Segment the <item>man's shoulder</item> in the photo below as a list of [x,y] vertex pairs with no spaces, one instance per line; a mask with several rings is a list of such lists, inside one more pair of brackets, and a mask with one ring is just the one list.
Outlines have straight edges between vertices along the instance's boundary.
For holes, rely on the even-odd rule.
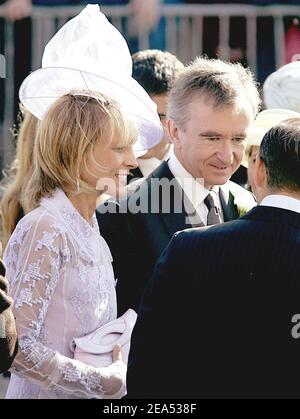
[[206,226],[195,228],[191,228],[183,230],[178,232],[173,236],[174,242],[184,244],[188,242],[191,243],[196,243],[200,241],[204,244],[212,241],[215,246],[216,236],[220,236],[222,241],[226,240],[231,237],[237,231],[239,235],[243,234],[243,230],[249,228],[249,221],[244,218],[240,218],[235,220],[224,223],[217,225]]

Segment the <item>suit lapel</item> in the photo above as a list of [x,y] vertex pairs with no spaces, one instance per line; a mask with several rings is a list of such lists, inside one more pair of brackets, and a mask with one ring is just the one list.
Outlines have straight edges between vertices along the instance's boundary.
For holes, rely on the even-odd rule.
[[[188,215],[193,213],[194,209],[192,204],[185,195],[184,197],[185,207],[182,198],[180,204],[183,211],[175,212],[174,205],[174,195],[179,196],[183,193],[177,181],[174,184],[174,188],[171,188],[170,198],[171,204],[169,213],[160,212],[160,216],[171,238],[176,231],[178,231],[193,227],[200,227],[204,225],[200,217],[194,216],[190,219]],[[220,199],[224,218],[224,222],[235,220],[239,217],[237,206],[234,203],[234,197],[229,188],[229,183],[221,186],[219,192]],[[174,177],[168,166],[167,162],[163,162],[147,179],[156,178],[160,178],[158,179],[166,178],[170,181],[174,179]]]
[[[190,222],[186,211],[184,207],[183,200],[178,201],[178,197],[182,197],[182,192],[181,188],[177,182],[173,182],[174,187],[171,187],[170,196],[170,211],[167,213],[162,211],[160,214],[161,219],[170,237],[171,238],[175,232],[189,228],[193,227]],[[163,162],[156,171],[154,171],[150,178],[160,178],[158,179],[166,178],[170,181],[174,180],[174,177],[168,166],[167,162]],[[177,199],[177,204],[175,208],[175,199]]]
[[127,184],[128,184],[134,180],[132,179],[138,179],[143,178],[143,175],[139,167],[136,168],[131,170],[131,175],[129,176],[127,176]]
[[234,197],[230,191],[227,185],[223,185],[219,190],[219,194],[223,213],[224,218],[224,222],[231,221],[236,219],[239,217],[238,210],[235,204],[234,203]]
[[185,211],[184,211],[180,213],[177,213],[171,212],[168,214],[161,214],[161,218],[167,230],[170,237],[171,238],[175,232],[187,229],[193,227],[190,223],[189,218]]

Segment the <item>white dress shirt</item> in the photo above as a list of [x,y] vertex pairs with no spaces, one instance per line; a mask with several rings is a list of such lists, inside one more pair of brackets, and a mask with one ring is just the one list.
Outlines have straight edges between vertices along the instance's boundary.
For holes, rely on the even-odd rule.
[[279,208],[288,210],[300,213],[300,200],[299,200],[285,195],[273,194],[275,195],[270,195],[264,198],[261,203],[260,205],[262,206],[266,206]]
[[159,159],[155,157],[144,159],[141,158],[137,159],[138,165],[141,172],[144,178],[148,177],[155,169],[159,167],[163,160],[164,161],[168,160],[173,150],[173,146],[171,143],[168,151],[161,161],[160,159]]
[[188,172],[186,170],[178,160],[173,151],[168,162],[169,168],[173,175],[176,179],[182,189],[183,189],[184,193],[197,212],[197,214],[205,225],[207,225],[207,221],[208,209],[204,202],[205,199],[209,193],[210,193],[214,200],[215,204],[219,210],[223,220],[223,216],[221,204],[219,196],[219,186],[215,186],[210,190],[204,187],[204,180],[202,184],[201,182],[195,180],[192,175]]

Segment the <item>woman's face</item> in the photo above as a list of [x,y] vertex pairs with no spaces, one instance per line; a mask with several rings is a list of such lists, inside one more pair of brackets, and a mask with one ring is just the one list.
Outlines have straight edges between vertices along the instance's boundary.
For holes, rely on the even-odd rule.
[[255,185],[254,184],[254,175],[255,171],[254,169],[257,155],[259,151],[259,146],[252,146],[250,149],[248,164],[248,184],[251,188],[252,192]]
[[125,147],[117,141],[110,145],[104,147],[100,140],[94,148],[91,156],[88,161],[88,166],[84,171],[82,178],[99,192],[104,192],[112,196],[118,197],[124,193],[128,175],[131,170],[137,167],[137,163],[133,153],[131,145]]

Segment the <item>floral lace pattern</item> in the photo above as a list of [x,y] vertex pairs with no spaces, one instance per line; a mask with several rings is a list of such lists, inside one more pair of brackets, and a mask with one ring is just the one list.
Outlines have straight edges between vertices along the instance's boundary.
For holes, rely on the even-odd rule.
[[111,263],[112,259],[108,246],[100,235],[97,222],[94,216],[92,225],[82,218],[62,191],[58,189],[53,196],[42,200],[40,207],[30,213],[20,221],[8,244],[4,257],[7,267],[7,275],[11,285],[11,293],[14,299],[14,313],[16,317],[19,339],[19,352],[15,360],[7,397],[12,398],[57,398],[105,398],[105,391],[102,385],[101,370],[72,359],[71,343],[74,337],[85,335],[106,323],[116,318],[115,282]]

